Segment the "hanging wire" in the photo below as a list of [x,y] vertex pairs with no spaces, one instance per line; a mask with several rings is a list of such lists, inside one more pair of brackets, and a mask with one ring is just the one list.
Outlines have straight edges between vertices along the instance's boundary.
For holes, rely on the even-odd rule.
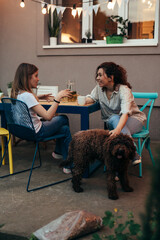
[[[33,2],[45,4],[46,2],[39,0],[32,0]],[[93,3],[98,0],[88,0],[82,3]],[[81,1],[77,1],[76,4],[76,5],[80,4],[79,5],[83,2]],[[60,4],[54,4],[52,5],[61,6],[61,4]],[[70,5],[66,3],[65,4],[67,8],[67,6],[70,7]],[[107,2],[109,0],[105,1]],[[49,4],[48,2],[47,4]]]

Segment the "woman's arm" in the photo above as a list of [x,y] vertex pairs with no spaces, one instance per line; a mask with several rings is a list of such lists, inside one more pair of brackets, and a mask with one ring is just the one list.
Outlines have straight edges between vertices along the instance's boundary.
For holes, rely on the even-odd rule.
[[32,107],[33,111],[35,111],[38,115],[42,117],[46,120],[51,120],[54,116],[57,110],[58,106],[59,103],[62,97],[71,97],[71,91],[67,89],[65,90],[63,90],[58,93],[55,99],[58,102],[53,102],[52,106],[47,110],[40,104],[36,105],[37,106]]
[[53,93],[48,93],[50,94],[42,94],[37,96],[39,100],[40,99],[49,101],[53,101],[54,97],[52,94]]
[[110,131],[111,136],[112,135],[116,135],[120,134],[121,131],[125,125],[128,119],[128,114],[126,113],[127,114],[122,114],[120,118],[119,122],[116,128]]

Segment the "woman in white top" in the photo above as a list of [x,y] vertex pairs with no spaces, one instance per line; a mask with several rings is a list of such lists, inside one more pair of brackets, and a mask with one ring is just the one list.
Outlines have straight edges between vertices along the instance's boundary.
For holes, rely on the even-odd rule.
[[[62,158],[63,156],[64,161],[67,157],[69,144],[71,140],[71,135],[69,127],[69,122],[67,116],[63,115],[55,116],[58,105],[62,97],[70,97],[71,93],[69,89],[66,89],[59,92],[55,98],[51,97],[51,94],[40,95],[38,98],[32,91],[32,88],[36,88],[39,81],[38,74],[38,69],[34,64],[23,63],[19,65],[16,71],[15,76],[12,87],[11,97],[25,102],[29,109],[30,114],[34,125],[35,131],[38,137],[47,137],[52,136],[56,134],[65,134],[65,139],[56,139],[56,145],[55,152],[51,153],[54,158]],[[47,111],[39,102],[39,98],[49,100],[52,98],[53,102],[50,108]],[[64,173],[69,173],[70,169],[63,168]],[[46,121],[41,121],[41,118],[45,120]]]
[[[110,132],[111,135],[116,135],[121,132],[130,136],[135,133],[140,131],[142,128],[146,119],[146,117],[144,113],[140,111],[135,102],[131,89],[131,85],[128,83],[127,78],[126,70],[122,67],[112,62],[105,62],[97,67],[96,72],[96,77],[97,85],[92,91],[90,95],[87,94],[86,103],[91,103],[96,101],[99,102],[101,109],[101,114],[102,118]],[[135,159],[132,163],[135,165],[141,162],[140,156],[137,153]]]

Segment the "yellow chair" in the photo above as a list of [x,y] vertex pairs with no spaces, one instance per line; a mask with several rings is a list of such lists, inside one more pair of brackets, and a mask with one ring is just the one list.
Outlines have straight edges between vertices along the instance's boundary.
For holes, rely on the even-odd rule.
[[12,153],[12,149],[11,138],[8,130],[4,128],[0,128],[1,143],[2,147],[2,157],[1,164],[4,165],[5,165],[5,150],[6,152],[5,145],[5,139],[4,137],[8,138],[7,139],[8,148],[9,164],[10,174],[13,174],[13,162]]

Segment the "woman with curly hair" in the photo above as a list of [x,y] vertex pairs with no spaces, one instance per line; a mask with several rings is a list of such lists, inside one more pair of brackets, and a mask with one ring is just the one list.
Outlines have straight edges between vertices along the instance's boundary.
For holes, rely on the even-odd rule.
[[[109,130],[111,135],[116,135],[121,132],[130,136],[135,133],[139,132],[142,128],[146,119],[146,117],[144,113],[140,111],[134,100],[134,97],[131,90],[131,86],[127,80],[127,75],[126,70],[122,67],[112,62],[104,62],[97,67],[96,72],[96,79],[97,83],[96,87],[92,90],[91,94],[86,96],[86,104],[88,103],[99,102],[101,109],[101,113],[102,119]],[[135,158],[133,162],[133,165],[139,164],[141,162],[141,158],[137,153]]]

